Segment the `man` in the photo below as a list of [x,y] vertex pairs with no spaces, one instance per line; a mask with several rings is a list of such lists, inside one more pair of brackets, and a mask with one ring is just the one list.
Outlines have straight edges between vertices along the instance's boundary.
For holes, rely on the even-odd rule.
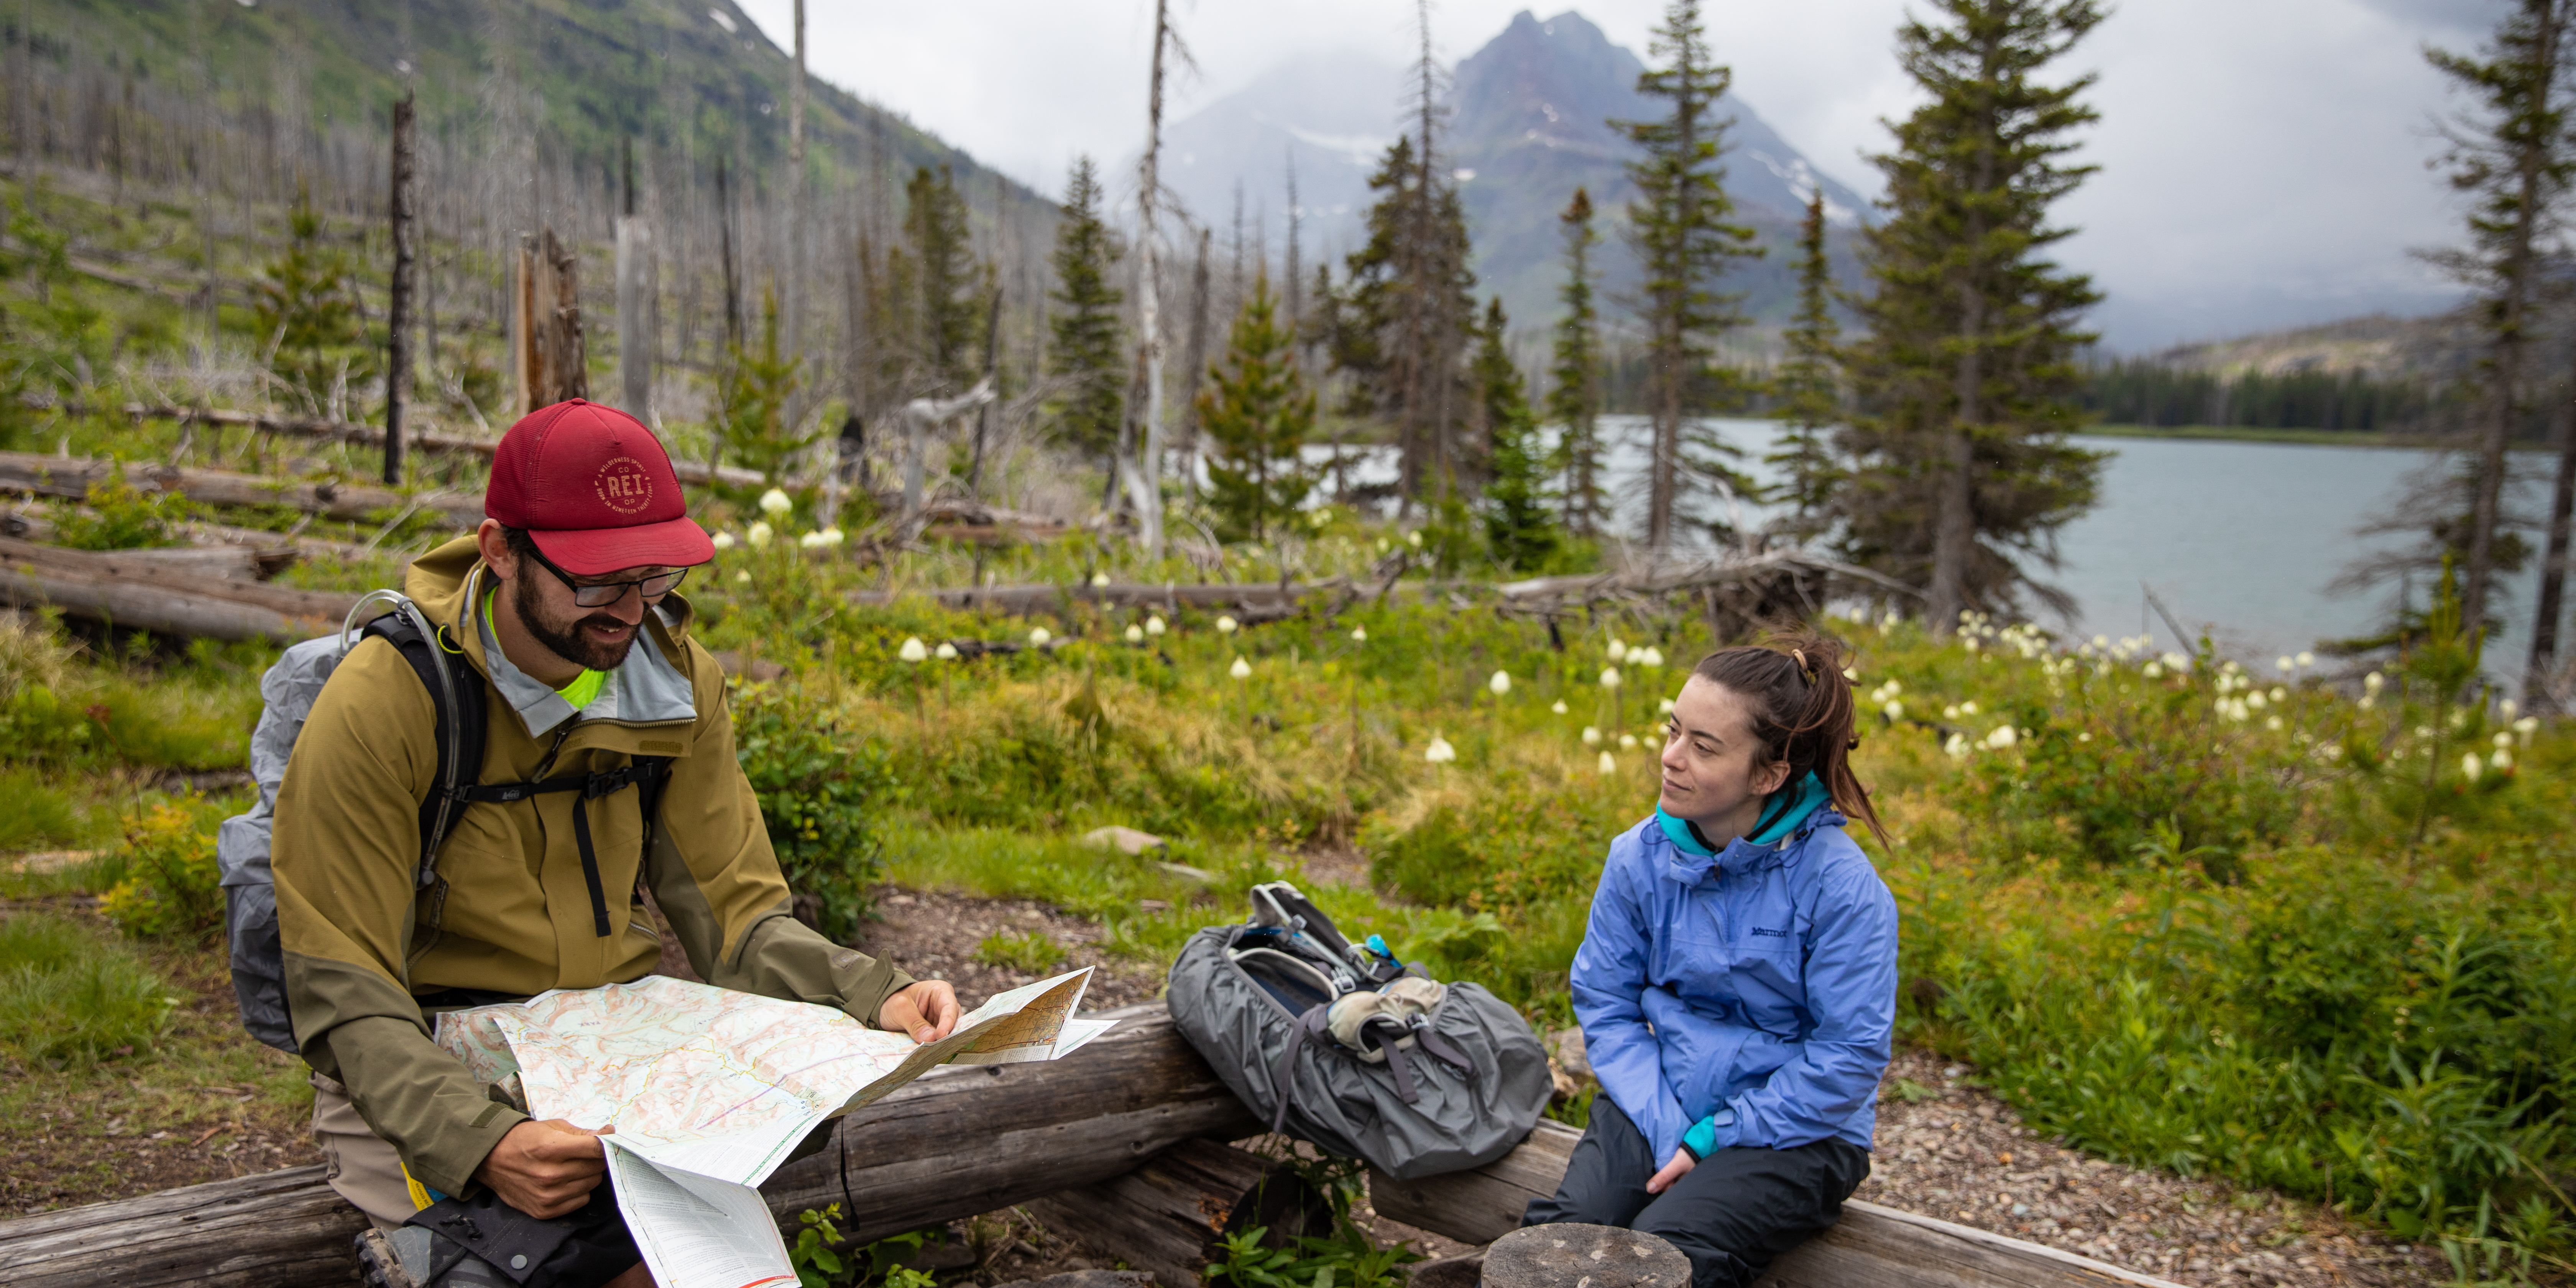
[[[690,608],[673,591],[714,545],[689,517],[668,455],[646,426],[617,410],[575,399],[536,411],[513,426],[497,449],[481,528],[416,560],[404,587],[436,628],[436,647],[472,663],[487,721],[480,783],[525,783],[663,764],[649,780],[590,779],[597,787],[464,805],[436,859],[435,881],[419,890],[422,814],[438,768],[439,701],[393,644],[371,636],[352,648],[316,699],[292,753],[276,803],[273,860],[289,1010],[316,1089],[314,1125],[335,1189],[395,1238],[361,1246],[398,1249],[414,1280],[447,1284],[648,1283],[611,1201],[592,1194],[605,1173],[599,1133],[562,1121],[536,1121],[491,1097],[430,1036],[437,1011],[633,980],[653,971],[661,940],[636,891],[648,888],[700,977],[717,986],[837,1007],[862,1021],[928,1041],[950,1032],[959,1010],[952,990],[830,942],[796,920],[753,793],[737,761],[720,668],[689,636]],[[469,1254],[458,1233],[529,1221],[544,1277],[500,1273]]]

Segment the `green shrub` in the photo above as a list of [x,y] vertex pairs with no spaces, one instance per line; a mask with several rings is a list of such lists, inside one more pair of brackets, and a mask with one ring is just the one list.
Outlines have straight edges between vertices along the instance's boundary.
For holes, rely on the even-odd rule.
[[82,812],[69,794],[29,768],[0,769],[0,851],[25,849],[47,845],[67,845],[80,840],[85,831]]
[[0,1046],[21,1059],[52,1064],[91,1063],[156,1040],[176,1002],[161,979],[131,950],[75,922],[42,913],[22,913],[0,920]]
[[193,507],[182,493],[138,490],[127,480],[121,463],[107,479],[91,483],[86,494],[86,509],[67,507],[56,510],[56,543],[75,549],[102,551],[187,545],[187,538],[176,529],[191,517]]
[[126,934],[155,939],[205,939],[221,927],[224,909],[213,834],[195,812],[182,803],[165,802],[152,806],[131,824],[124,841],[110,861],[120,867],[124,875],[102,898],[102,909]]
[[753,684],[742,689],[733,706],[737,754],[758,799],[773,848],[793,892],[810,901],[819,929],[838,943],[854,939],[868,910],[868,887],[879,879],[885,861],[872,816],[901,795],[882,748],[846,733],[814,705],[766,685]]

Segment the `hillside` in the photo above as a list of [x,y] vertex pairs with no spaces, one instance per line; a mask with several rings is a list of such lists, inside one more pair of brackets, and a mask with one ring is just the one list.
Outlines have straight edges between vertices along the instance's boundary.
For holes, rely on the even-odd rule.
[[2246,375],[2285,376],[2312,372],[2331,375],[2357,374],[2379,380],[2421,380],[2441,385],[2470,376],[2481,356],[2481,341],[2473,325],[2456,313],[2407,318],[2375,313],[2359,318],[2177,346],[2141,357],[2142,362],[2229,377]]
[[[410,85],[419,93],[425,133],[458,143],[494,132],[526,131],[556,164],[606,177],[629,142],[710,164],[720,155],[761,175],[785,157],[791,60],[730,0],[401,0],[205,3],[194,0],[31,0],[9,25],[26,25],[40,80],[53,82],[29,109],[52,136],[110,148],[152,143],[124,119],[156,117],[174,145],[208,124],[290,136],[300,127],[343,142],[304,159],[327,172],[349,164],[335,153],[381,131],[388,103]],[[875,163],[900,173],[915,165],[948,166],[988,194],[995,179],[974,159],[890,112],[816,79],[809,82],[809,150],[823,176]],[[1036,195],[1006,182],[1012,201],[1034,202]],[[199,113],[210,94],[219,109],[213,120]]]

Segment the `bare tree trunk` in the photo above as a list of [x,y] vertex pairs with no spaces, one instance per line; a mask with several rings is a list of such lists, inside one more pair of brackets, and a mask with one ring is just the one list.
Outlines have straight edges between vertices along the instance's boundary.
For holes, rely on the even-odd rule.
[[415,259],[416,215],[414,203],[415,104],[413,95],[409,91],[393,105],[390,215],[393,262],[389,293],[385,438],[382,468],[383,482],[397,487],[403,480],[403,421],[409,398],[411,379],[411,300]]
[[616,223],[616,284],[619,337],[619,367],[621,400],[626,411],[651,426],[655,420],[650,403],[657,329],[653,324],[652,239],[649,224],[630,209]]
[[1158,222],[1160,129],[1163,115],[1167,49],[1177,42],[1169,24],[1169,0],[1156,0],[1149,100],[1149,132],[1140,167],[1140,240],[1139,345],[1144,387],[1144,408],[1138,458],[1132,465],[1122,461],[1121,468],[1128,471],[1128,487],[1138,515],[1141,542],[1151,559],[1161,559],[1164,546],[1160,490],[1161,428],[1164,413],[1162,341],[1159,316],[1161,281]]
[[[1946,637],[1956,630],[1968,602],[1968,565],[1975,552],[1974,479],[1975,455],[1973,434],[1982,417],[1982,337],[1987,303],[1981,285],[1986,227],[1982,215],[1970,214],[1966,230],[1968,261],[1960,290],[1962,348],[1955,371],[1953,419],[1942,436],[1939,493],[1935,499],[1933,569],[1927,593],[1928,626],[1936,635]],[[1981,134],[1982,146],[1975,173],[1975,191],[1981,195],[1992,188],[1994,126],[1990,109]],[[1997,54],[1990,44],[1985,54],[1988,73],[1992,75]]]
[[[997,282],[992,286],[988,303],[988,317],[984,382],[989,385],[998,385],[999,331],[1003,300],[1002,292]],[[989,420],[992,412],[992,403],[979,405],[973,438],[968,485],[969,499],[980,499],[981,473],[986,451]]]
[[536,235],[523,235],[519,258],[520,282],[515,304],[521,320],[517,359],[522,378],[520,415],[570,399],[588,397],[585,343],[578,303],[578,257],[561,243],[549,224]]
[[1182,386],[1182,412],[1181,457],[1185,486],[1194,498],[1197,494],[1197,479],[1200,448],[1196,395],[1207,365],[1207,342],[1210,317],[1210,285],[1209,251],[1212,233],[1202,228],[1192,281],[1192,309],[1189,337],[1185,351],[1184,379]]
[[2571,540],[2571,521],[2576,521],[2576,401],[2562,396],[2555,420],[2562,447],[2554,482],[2538,604],[2524,684],[2524,704],[2536,712],[2555,712],[2558,708],[2558,694],[2552,683],[2558,667],[2557,650]]

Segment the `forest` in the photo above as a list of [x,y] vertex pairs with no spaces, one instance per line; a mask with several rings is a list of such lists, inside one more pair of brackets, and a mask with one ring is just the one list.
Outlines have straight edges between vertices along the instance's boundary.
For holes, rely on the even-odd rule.
[[[247,753],[267,666],[479,519],[495,441],[522,414],[576,396],[627,409],[660,434],[719,553],[683,590],[725,671],[738,748],[802,920],[862,945],[915,897],[1034,902],[1084,928],[1079,938],[993,928],[972,960],[1025,979],[1086,952],[1149,980],[1256,880],[1297,880],[1348,932],[1376,933],[1442,978],[1480,981],[1547,1034],[1574,1024],[1567,975],[1609,840],[1652,813],[1664,714],[1709,649],[1809,625],[1845,640],[1883,840],[1853,828],[1901,911],[1900,1040],[2064,1150],[2289,1213],[2264,1237],[2286,1266],[2332,1234],[2387,1252],[2395,1282],[2563,1283],[2576,1268],[2576,908],[2568,879],[2576,760],[2556,639],[2571,465],[2543,522],[2500,502],[2508,443],[2566,431],[2525,366],[2547,290],[2532,238],[2548,214],[2494,176],[2461,255],[2497,358],[2460,389],[2319,372],[2222,376],[2090,359],[2093,284],[2050,258],[2094,86],[2066,62],[2105,17],[2095,0],[1931,0],[1891,36],[1924,93],[1876,158],[1888,196],[1856,243],[1863,288],[1840,287],[1818,192],[1798,246],[1795,316],[1758,336],[1727,276],[1754,248],[1722,179],[1729,65],[1697,0],[1671,0],[1641,90],[1664,115],[1624,124],[1637,199],[1618,210],[1563,193],[1558,311],[1518,320],[1478,290],[1427,43],[1355,249],[1260,244],[1166,198],[1151,131],[1134,181],[1081,157],[1058,195],[1029,192],[879,106],[821,84],[729,10],[418,2],[400,25],[366,7],[29,5],[7,19],[0,204],[0,1110],[0,1202],[25,1213],[308,1161],[304,1066],[240,1033],[226,976],[215,828],[259,797]],[[2049,630],[2056,534],[2098,501],[2102,457],[2073,438],[2101,422],[2450,434],[2457,462],[2427,502],[2422,607],[2343,655],[2247,657]],[[2193,1284],[2244,1281],[2187,1237],[2035,1190],[1958,1196],[1940,1216]],[[2511,123],[2568,75],[2555,42],[2576,5],[2530,0],[2475,66],[2487,147],[2527,146]],[[1247,1244],[1209,1272],[1267,1288],[1393,1288],[1400,1260],[1347,1220],[1287,1271]],[[2528,685],[2507,691],[2488,666],[2495,581],[2543,543],[2550,561]],[[817,1234],[797,1244],[807,1283],[925,1288],[923,1275]],[[1156,3],[1149,99],[1157,131],[1188,11]],[[1716,422],[1751,409],[1779,424],[1761,483]],[[1638,256],[1638,290],[1604,290],[1597,254],[1615,236]],[[1084,844],[1110,826],[1160,838],[1134,855]],[[1965,1093],[1892,1077],[1887,1105]],[[1594,1089],[1577,1085],[1549,1111],[1579,1126]],[[2009,138],[2009,166],[1958,163]]]

